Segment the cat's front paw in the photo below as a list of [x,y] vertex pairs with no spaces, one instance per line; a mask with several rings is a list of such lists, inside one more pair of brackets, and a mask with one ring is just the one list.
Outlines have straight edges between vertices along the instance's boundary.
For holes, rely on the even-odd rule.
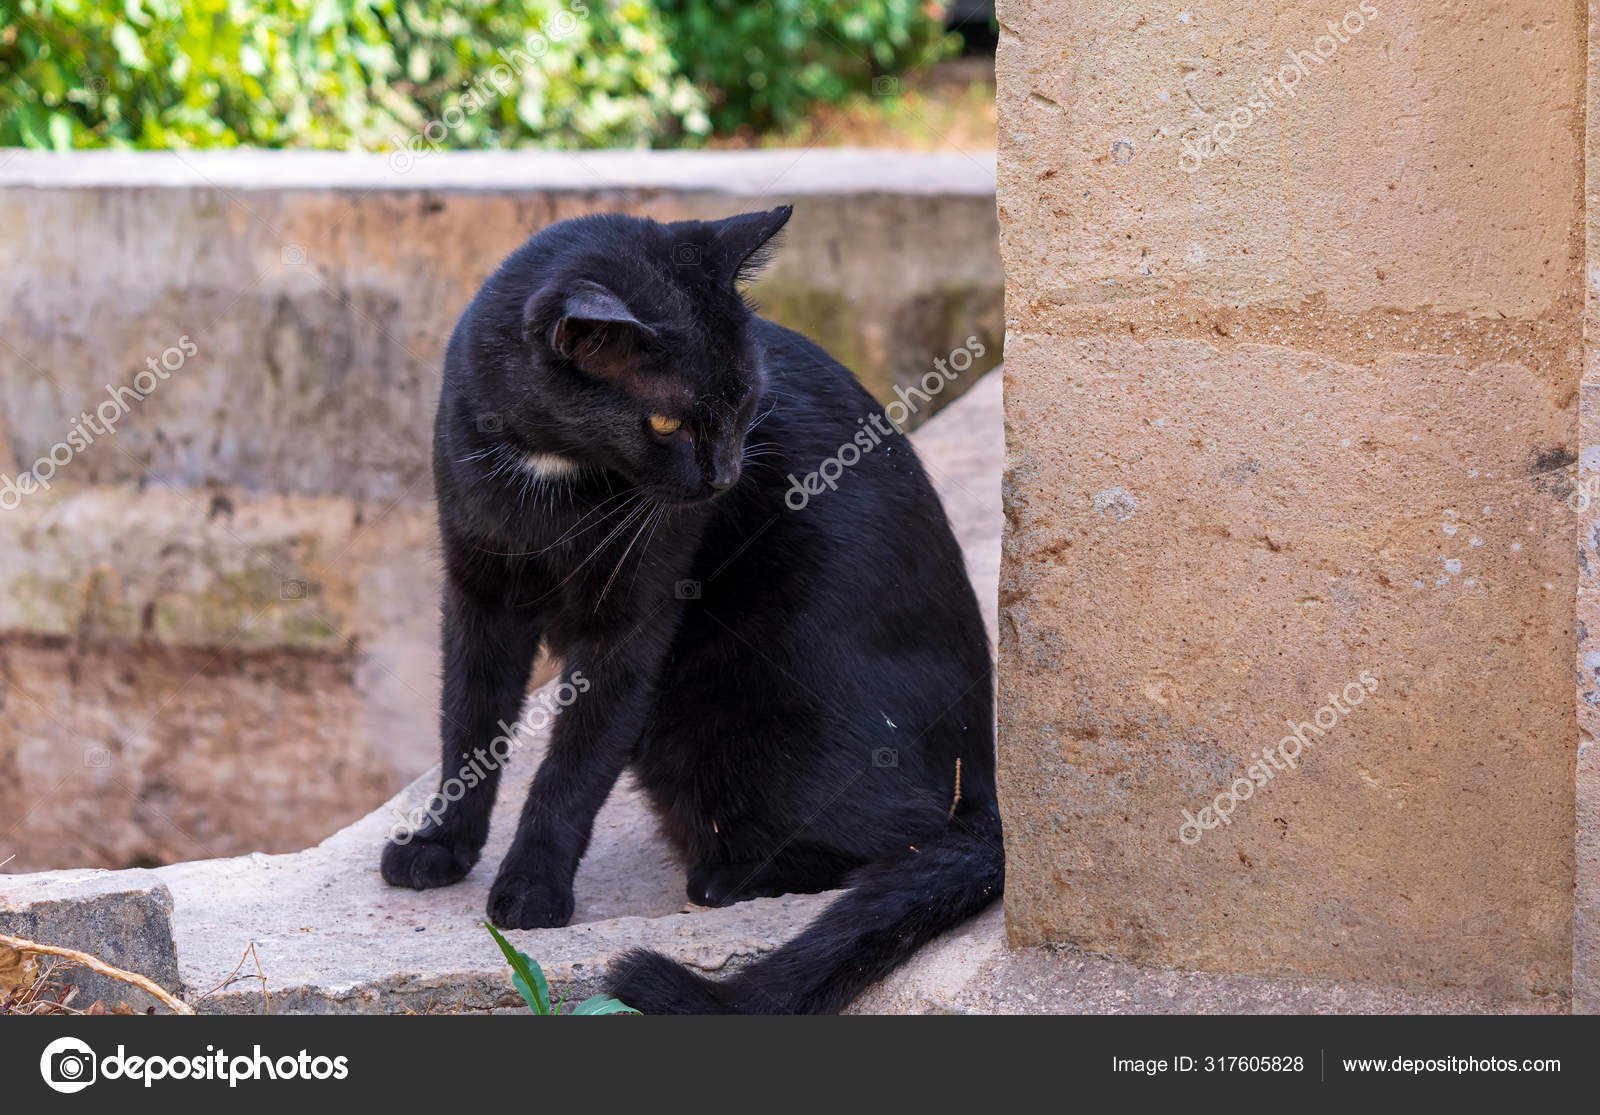
[[415,834],[406,842],[391,840],[384,848],[381,859],[381,874],[388,884],[422,890],[451,885],[465,878],[477,861],[481,843],[451,837],[442,831]]
[[553,928],[568,925],[574,910],[574,900],[571,887],[513,874],[498,877],[491,888],[487,910],[488,918],[493,925],[503,929]]

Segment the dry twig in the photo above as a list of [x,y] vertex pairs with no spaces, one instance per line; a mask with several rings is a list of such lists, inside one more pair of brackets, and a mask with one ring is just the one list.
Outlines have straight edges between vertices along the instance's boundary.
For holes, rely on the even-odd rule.
[[135,986],[156,998],[176,1014],[192,1015],[194,1011],[191,1007],[148,978],[113,966],[90,954],[69,948],[43,944],[26,939],[0,933],[0,946],[23,952],[58,957],[112,979]]
[[267,981],[256,950],[256,943],[252,940],[248,945],[236,967],[228,976],[215,987],[200,997],[202,1001],[222,990],[232,983],[247,959],[254,960],[257,971],[257,977],[261,983],[263,1002],[263,1014],[270,1014],[270,1003],[267,988]]

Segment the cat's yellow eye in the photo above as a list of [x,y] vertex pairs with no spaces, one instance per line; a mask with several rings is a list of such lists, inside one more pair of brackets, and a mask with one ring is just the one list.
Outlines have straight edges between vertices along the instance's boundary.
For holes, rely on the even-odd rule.
[[670,435],[682,427],[682,421],[659,414],[652,414],[649,419],[649,425],[656,434],[663,436]]

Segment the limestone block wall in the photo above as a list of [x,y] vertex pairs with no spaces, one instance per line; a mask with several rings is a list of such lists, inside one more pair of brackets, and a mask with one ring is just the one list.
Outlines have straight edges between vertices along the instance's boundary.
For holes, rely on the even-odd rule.
[[[0,150],[0,604],[0,858],[11,872],[82,866],[121,867],[306,847],[380,804],[436,758],[437,596],[429,444],[442,350],[455,319],[483,278],[530,233],[561,218],[614,209],[669,220],[796,203],[785,245],[755,296],[769,315],[824,342],[884,398],[974,336],[988,354],[955,384],[964,389],[1001,358],[1001,297],[992,158],[843,152],[438,154],[399,168],[381,156],[270,152],[47,155]],[[5,484],[54,451],[59,459],[48,491],[8,494]]]
[[[1588,12],[1577,3],[1523,0],[1491,5],[1214,0],[1172,6],[1001,0],[999,213],[1007,286],[1007,468],[1000,655],[1001,772],[1008,858],[1006,916],[1013,944],[1060,940],[1151,965],[1478,988],[1505,996],[1564,1001],[1573,990],[1579,728],[1573,690],[1580,570],[1599,559],[1576,489],[1586,281],[1585,174]],[[1589,772],[1585,864],[1593,880],[1594,775]],[[1588,927],[1593,955],[1595,884],[1586,882]]]
[[1589,28],[1585,210],[1586,254],[1584,374],[1580,397],[1580,431],[1579,490],[1569,499],[1579,512],[1578,663],[1578,715],[1579,737],[1576,785],[1577,811],[1577,872],[1574,918],[1574,1010],[1600,1014],[1600,752],[1595,749],[1600,730],[1600,354],[1596,298],[1600,296],[1600,140],[1600,38],[1593,29],[1600,27],[1600,4],[1589,5]]

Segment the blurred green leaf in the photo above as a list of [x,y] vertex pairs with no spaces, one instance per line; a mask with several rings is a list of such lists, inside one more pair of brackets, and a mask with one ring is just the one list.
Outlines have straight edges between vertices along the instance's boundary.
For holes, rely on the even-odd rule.
[[72,123],[69,117],[62,114],[55,114],[50,117],[48,127],[49,136],[52,148],[58,151],[70,150],[72,146]]
[[548,984],[539,965],[525,954],[515,949],[495,927],[485,922],[485,926],[492,936],[513,970],[513,984],[524,1000],[535,1013],[542,1015],[551,1015]]
[[122,64],[133,69],[146,69],[149,63],[137,33],[126,24],[116,24],[111,29],[110,38]]

